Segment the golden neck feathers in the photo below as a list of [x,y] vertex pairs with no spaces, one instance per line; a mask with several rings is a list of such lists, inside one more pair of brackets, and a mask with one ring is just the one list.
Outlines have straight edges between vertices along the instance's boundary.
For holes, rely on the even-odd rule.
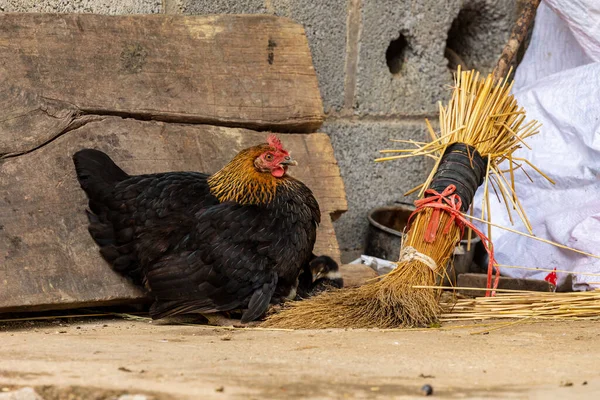
[[274,200],[278,185],[284,184],[288,181],[293,179],[285,175],[281,178],[277,178],[270,173],[258,171],[254,164],[255,159],[264,151],[270,147],[262,145],[241,151],[235,158],[208,179],[208,183],[212,194],[221,202],[233,201],[240,204],[247,205],[265,205],[270,203]]

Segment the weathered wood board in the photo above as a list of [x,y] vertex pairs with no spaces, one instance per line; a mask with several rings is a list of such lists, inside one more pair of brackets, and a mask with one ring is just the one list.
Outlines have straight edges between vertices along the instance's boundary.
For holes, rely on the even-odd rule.
[[263,130],[267,129],[284,132],[313,132],[320,126],[324,118],[317,80],[303,27],[288,19],[265,15],[230,15],[208,16],[156,15],[109,16],[85,14],[22,14],[2,13],[0,17],[0,154],[25,151],[43,144],[68,127],[76,117],[86,114],[132,116],[136,118],[242,127]]
[[[81,126],[28,153],[0,160],[0,311],[24,309],[32,310],[73,307],[91,304],[108,304],[141,298],[142,293],[113,271],[99,256],[97,247],[88,234],[85,210],[87,203],[85,195],[77,183],[71,158],[74,152],[85,147],[96,148],[106,152],[127,172],[133,174],[183,170],[192,170],[214,173],[241,149],[265,141],[266,133],[243,129],[201,125],[189,125],[98,116],[95,120],[76,121]],[[339,260],[339,250],[329,215],[346,210],[345,191],[327,134],[283,134],[279,136],[300,165],[289,170],[291,174],[305,182],[314,192],[320,204],[323,216],[315,251],[318,254],[328,254]]]

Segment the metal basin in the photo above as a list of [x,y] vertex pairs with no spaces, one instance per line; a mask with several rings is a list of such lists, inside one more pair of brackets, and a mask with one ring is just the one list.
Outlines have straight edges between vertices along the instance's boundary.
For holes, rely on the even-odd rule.
[[369,226],[366,239],[365,254],[387,260],[393,261],[397,261],[400,253],[402,233],[408,221],[408,218],[415,209],[415,205],[408,203],[397,202],[392,205],[374,208],[368,214]]

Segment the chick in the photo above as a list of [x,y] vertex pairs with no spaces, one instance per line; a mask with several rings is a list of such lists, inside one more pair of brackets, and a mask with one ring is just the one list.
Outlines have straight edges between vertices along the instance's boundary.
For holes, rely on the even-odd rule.
[[305,299],[318,294],[327,290],[343,288],[343,279],[338,265],[334,260],[327,256],[319,256],[312,259],[303,269],[299,277],[299,282],[297,292],[296,300]]

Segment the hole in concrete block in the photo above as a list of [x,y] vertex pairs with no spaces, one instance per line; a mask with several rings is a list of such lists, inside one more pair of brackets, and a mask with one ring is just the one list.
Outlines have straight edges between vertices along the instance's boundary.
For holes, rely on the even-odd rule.
[[476,21],[477,16],[475,10],[466,9],[462,9],[451,25],[448,35],[444,56],[448,61],[448,68],[453,71],[457,70],[459,64],[463,70],[475,67],[466,65],[464,58],[469,56],[470,50],[470,43],[474,33],[473,31],[476,26]]
[[481,0],[469,0],[461,9],[449,28],[444,56],[448,59],[448,68],[455,71],[458,66],[468,69],[475,69],[485,75],[493,69],[502,50],[507,41],[514,23],[515,16],[514,1],[508,0],[497,1]]
[[386,52],[386,62],[389,69],[392,74],[396,75],[401,71],[402,65],[404,61],[406,51],[408,47],[408,43],[404,35],[400,34],[398,38],[390,42]]

